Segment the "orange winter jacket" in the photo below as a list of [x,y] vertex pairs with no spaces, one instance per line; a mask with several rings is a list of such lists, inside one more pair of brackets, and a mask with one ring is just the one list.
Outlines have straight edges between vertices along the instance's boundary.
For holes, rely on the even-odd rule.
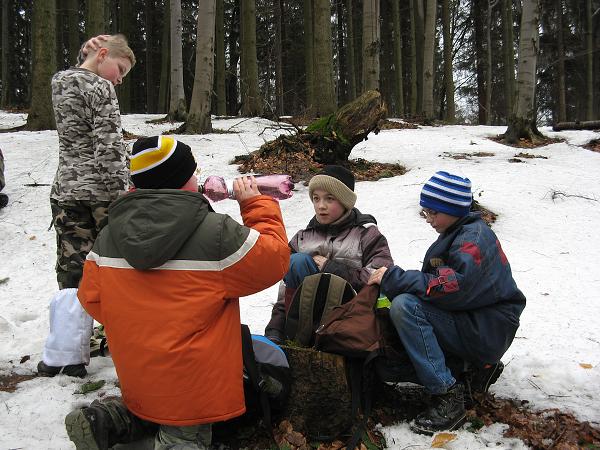
[[215,213],[201,194],[177,190],[139,190],[125,195],[113,203],[109,209],[108,224],[100,233],[86,261],[78,296],[85,310],[104,326],[125,404],[138,417],[158,423],[179,426],[216,422],[235,417],[245,412],[243,388],[240,325],[238,297],[250,295],[271,286],[281,279],[289,266],[289,247],[278,202],[266,196],[257,196],[246,201],[240,206],[244,227],[226,215]]

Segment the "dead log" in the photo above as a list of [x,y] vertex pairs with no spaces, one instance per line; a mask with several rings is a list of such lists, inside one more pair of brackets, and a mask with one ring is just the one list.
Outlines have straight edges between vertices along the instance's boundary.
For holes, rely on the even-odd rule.
[[586,121],[564,122],[560,122],[553,125],[553,131],[574,130],[595,130],[600,129],[600,120],[593,121]]
[[262,158],[287,152],[301,152],[306,153],[315,161],[322,164],[345,163],[354,145],[366,139],[370,132],[378,133],[380,121],[384,119],[386,112],[385,104],[379,92],[372,90],[366,92],[353,101],[343,106],[335,113],[318,119],[310,124],[304,130],[300,130],[294,135],[282,135],[273,141],[263,144],[253,157]]

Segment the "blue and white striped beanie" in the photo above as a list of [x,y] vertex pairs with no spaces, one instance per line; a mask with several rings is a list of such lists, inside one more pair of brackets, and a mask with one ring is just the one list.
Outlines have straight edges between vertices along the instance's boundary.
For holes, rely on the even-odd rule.
[[420,205],[425,208],[444,213],[457,217],[463,217],[469,213],[472,200],[471,185],[471,181],[467,178],[465,178],[442,171],[437,171],[425,184],[422,189],[420,199]]

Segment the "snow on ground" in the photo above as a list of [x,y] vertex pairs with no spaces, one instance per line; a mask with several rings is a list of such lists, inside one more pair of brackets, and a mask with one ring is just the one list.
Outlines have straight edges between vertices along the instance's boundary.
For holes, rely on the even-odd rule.
[[[375,216],[384,235],[388,238],[395,262],[405,268],[420,268],[425,251],[437,235],[419,215],[418,197],[422,184],[437,170],[446,170],[472,179],[475,199],[499,215],[493,226],[510,261],[516,281],[528,300],[516,339],[503,359],[507,369],[491,390],[498,396],[528,400],[534,408],[559,408],[600,426],[600,329],[597,320],[600,309],[600,239],[596,224],[600,223],[600,154],[579,147],[599,134],[586,131],[552,133],[549,129],[542,129],[548,136],[565,138],[566,142],[526,151],[546,158],[524,159],[522,164],[507,161],[520,151],[486,139],[504,131],[504,127],[466,126],[448,126],[383,131],[356,146],[350,157],[404,164],[409,170],[405,175],[373,182],[357,182],[358,209]],[[40,357],[48,327],[48,301],[56,289],[54,270],[55,254],[55,232],[48,229],[51,218],[48,197],[57,162],[58,143],[56,131],[0,133],[0,145],[5,157],[8,206],[0,211],[0,280],[7,278],[0,286],[0,373],[32,374]],[[90,378],[108,380],[103,390],[86,395],[74,394],[83,381],[67,377],[37,378],[22,383],[14,393],[0,392],[0,450],[16,448],[33,449],[71,449],[62,421],[69,409],[103,395],[117,394],[116,375],[110,358],[93,358],[89,368]],[[230,178],[237,174],[236,166],[228,165],[235,155],[250,152],[278,134],[272,123],[261,119],[215,119],[212,126],[232,133],[177,137],[191,146],[204,176],[221,175]],[[525,448],[521,441],[501,437],[505,426],[497,424],[474,433],[462,429],[446,449]],[[271,306],[276,296],[276,286],[242,300],[242,319],[256,333],[261,333],[269,318]],[[293,198],[280,202],[289,238],[313,216],[305,186],[299,185]],[[383,429],[390,449],[430,448],[431,438],[413,434],[405,423]],[[140,135],[156,134],[174,128],[174,124],[149,125],[145,121],[159,116],[127,115],[123,117],[124,130]],[[0,112],[0,129],[24,123],[25,115]],[[237,202],[225,201],[214,204],[215,209],[240,219]],[[494,155],[453,160],[451,154],[486,152]],[[31,358],[20,364],[26,354]]]

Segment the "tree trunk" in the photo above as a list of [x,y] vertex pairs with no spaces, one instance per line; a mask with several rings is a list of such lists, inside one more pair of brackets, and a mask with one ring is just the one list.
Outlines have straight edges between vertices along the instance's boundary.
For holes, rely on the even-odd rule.
[[155,0],[147,0],[145,3],[145,9],[146,47],[146,104],[145,113],[152,113],[156,112],[157,105],[156,86],[156,79],[155,62],[157,42],[156,33],[157,28],[155,24],[155,18],[156,4]]
[[444,82],[446,97],[445,121],[451,124],[455,122],[455,109],[454,92],[453,69],[453,54],[452,49],[453,45],[452,38],[453,34],[450,25],[451,19],[450,0],[442,0],[443,41],[444,41],[443,51],[444,57]]
[[332,113],[336,110],[335,92],[333,74],[332,40],[331,23],[331,8],[329,0],[314,0],[314,50],[313,54],[315,81],[315,98],[316,114],[320,116]]
[[346,48],[347,52],[347,74],[346,74],[348,82],[348,100],[350,101],[355,99],[357,94],[356,83],[356,79],[355,48],[354,43],[355,37],[353,23],[353,0],[346,0],[346,12],[347,34],[347,44]]
[[105,22],[105,0],[86,0],[86,7],[87,5],[85,27],[86,39],[101,34],[106,34],[107,30],[107,26]]
[[346,376],[346,365],[344,357],[307,348],[284,347],[291,370],[292,380],[289,400],[283,413],[284,417],[288,418],[296,430],[302,430],[309,438],[322,440],[334,438],[348,429],[352,424],[352,410],[351,393]]
[[181,0],[170,0],[170,35],[171,59],[170,63],[171,67],[170,80],[170,103],[168,116],[171,121],[186,121],[187,111],[183,80],[182,34],[181,4]]
[[79,12],[79,0],[67,0],[68,9],[67,13],[68,21],[68,46],[69,62],[71,66],[76,65],[80,47],[81,46]]
[[539,7],[538,0],[524,0],[523,5],[521,23],[521,32],[519,42],[519,62],[517,78],[517,95],[514,114],[509,119],[509,123],[504,138],[507,143],[512,144],[517,143],[521,137],[534,142],[541,135],[537,129],[536,120],[535,102],[536,72],[537,56],[539,45]]
[[557,73],[556,84],[557,101],[556,116],[557,122],[566,122],[566,108],[565,63],[564,32],[562,19],[563,11],[562,0],[555,0],[555,8],[557,32]]
[[487,124],[488,111],[485,107],[486,98],[485,91],[485,67],[484,40],[484,23],[483,19],[484,15],[481,13],[488,0],[472,0],[471,16],[473,21],[474,31],[474,48],[476,68],[477,86],[478,124]]
[[304,0],[303,5],[304,39],[305,70],[306,72],[306,109],[310,115],[312,115],[315,107],[315,88],[314,65],[314,52],[313,5],[313,0]]
[[0,108],[6,108],[9,103],[9,90],[11,89],[9,81],[9,49],[10,45],[9,24],[9,0],[3,0],[1,6],[2,21],[1,34],[2,46],[1,61],[2,73],[1,71],[2,86],[0,102]]
[[276,114],[278,118],[284,114],[283,79],[283,69],[282,46],[282,0],[273,0],[274,2],[275,37],[275,86],[276,108]]
[[363,60],[362,71],[363,80],[362,87],[363,91],[378,89],[380,88],[380,48],[381,50],[379,16],[380,18],[380,4],[379,0],[363,0],[363,7],[362,49]]
[[159,87],[157,109],[158,113],[165,113],[168,111],[169,97],[169,85],[170,81],[169,77],[170,69],[170,5],[168,1],[165,1],[164,8],[164,14],[162,24],[161,53],[161,67]]
[[491,125],[492,119],[491,109],[492,91],[492,40],[491,36],[492,20],[492,10],[496,0],[487,0],[486,17],[486,31],[485,72],[486,76],[485,85],[485,95],[486,125]]
[[[134,6],[133,2],[124,1],[119,3],[118,18],[118,25],[120,33],[124,34],[128,40],[131,38],[132,25],[131,22],[134,16],[133,12]],[[122,84],[118,85],[116,90],[118,97],[120,112],[123,113],[130,113],[132,110],[132,76],[128,76],[123,79]]]
[[230,115],[237,115],[241,106],[238,102],[238,76],[239,48],[240,11],[238,1],[232,3],[231,22],[230,32],[228,40],[229,56],[229,68],[227,72],[226,83],[227,113]]
[[396,113],[401,117],[405,115],[404,106],[403,70],[402,53],[402,44],[403,46],[400,19],[400,0],[392,0],[393,27],[394,35],[394,41],[393,45],[394,49],[395,88],[396,108]]
[[226,72],[225,49],[224,16],[224,8],[223,1],[216,1],[215,35],[215,87],[216,109],[216,115],[221,116],[226,115],[226,90],[225,86]]
[[585,6],[586,30],[586,94],[587,92],[586,99],[587,99],[586,106],[586,117],[588,121],[594,119],[594,77],[593,66],[594,56],[593,33],[592,0],[586,0]]
[[514,81],[515,72],[514,63],[514,48],[513,25],[512,0],[502,0],[503,22],[503,46],[504,68],[505,92],[506,112],[505,112],[507,119],[513,112],[513,108],[515,92]]
[[347,63],[347,49],[345,43],[344,29],[345,25],[343,6],[343,0],[335,0],[336,14],[337,49],[338,57],[338,98],[337,100],[339,104],[343,104],[349,101],[348,94]]
[[211,105],[214,69],[214,50],[215,30],[216,0],[204,0],[199,2],[198,11],[197,34],[195,69],[194,83],[189,113],[185,124],[182,131],[187,133],[198,134],[208,133],[212,132],[211,113]]
[[417,58],[416,27],[415,20],[416,14],[415,7],[415,0],[409,0],[410,16],[410,70],[410,116],[412,117],[416,116],[417,112],[418,86]]
[[433,93],[435,76],[434,69],[435,37],[436,22],[437,0],[427,0],[427,8],[425,22],[425,36],[423,48],[423,115],[426,120],[431,121],[435,118],[434,111]]
[[417,85],[416,108],[417,111],[422,113],[423,109],[423,87],[424,65],[424,11],[423,0],[414,0],[415,9],[414,9],[416,56],[416,71],[417,75],[416,80]]
[[50,80],[56,69],[56,7],[55,0],[35,0],[33,11],[33,36],[32,47],[33,45],[31,103],[25,129],[31,131],[56,129],[55,120],[52,105]]
[[263,113],[263,105],[259,89],[258,80],[257,52],[256,45],[256,9],[255,0],[240,0],[241,30],[240,48],[241,50],[240,73],[240,81],[242,105],[241,114],[248,117],[255,116],[261,116]]

